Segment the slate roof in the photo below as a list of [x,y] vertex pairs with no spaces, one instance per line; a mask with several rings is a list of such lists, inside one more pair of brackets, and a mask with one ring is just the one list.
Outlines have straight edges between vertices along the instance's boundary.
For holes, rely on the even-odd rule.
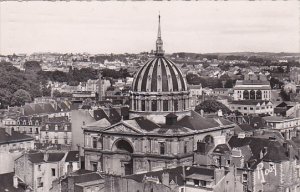
[[60,117],[56,117],[48,118],[47,122],[56,123],[65,122],[69,122],[68,119],[68,117],[67,116],[64,116]]
[[137,118],[133,118],[140,127],[142,129],[148,131],[153,131],[155,129],[160,127],[159,125],[143,117],[135,117]]
[[65,162],[78,162],[79,160],[79,151],[69,151],[66,157]]
[[15,188],[13,185],[13,180],[14,172],[9,172],[11,173],[0,174],[0,191],[3,192],[24,192],[25,190],[25,186],[21,184],[18,185],[18,188]]
[[[40,163],[45,162],[44,160],[44,153],[40,152],[36,152],[34,153],[30,153],[26,154],[28,155],[28,160],[32,162],[33,163]],[[46,162],[57,162],[62,160],[65,155],[65,153],[54,153],[52,152],[47,154],[49,154],[48,160]]]
[[[250,147],[252,154],[251,160],[256,160],[256,164],[263,160],[265,161],[278,162],[285,161],[289,160],[286,151],[280,142],[275,140],[268,140],[270,139],[252,137],[238,138],[238,136],[232,136],[228,142],[231,148],[236,148],[246,146],[248,145]],[[260,153],[265,147],[267,148],[267,152],[265,156],[264,155],[262,159],[260,159]]]
[[[142,182],[145,176],[150,177],[157,177],[161,183],[162,181],[162,176],[165,172],[169,173],[169,179],[170,183],[171,181],[178,182],[176,183],[180,186],[184,185],[183,175],[183,167],[181,166],[178,167],[169,169],[166,169],[157,171],[153,171],[141,174],[136,174],[128,176],[125,176],[125,178],[132,179],[138,182]],[[214,170],[209,168],[203,167],[189,166],[185,166],[184,168],[186,177],[187,177],[195,173],[199,175],[208,176],[212,178],[214,177]]]
[[6,132],[5,129],[6,128],[0,128],[0,144],[14,143],[18,142],[27,141],[31,141],[35,139],[31,137],[22,133],[17,132],[13,131],[11,131],[11,135]]

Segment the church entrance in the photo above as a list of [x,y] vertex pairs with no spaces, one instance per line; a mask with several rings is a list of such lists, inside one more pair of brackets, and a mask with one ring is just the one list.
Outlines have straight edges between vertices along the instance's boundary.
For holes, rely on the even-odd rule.
[[133,161],[132,157],[133,149],[132,145],[127,141],[123,139],[120,139],[120,140],[116,142],[112,150],[118,152],[117,159],[119,159],[120,163],[120,168],[123,169],[118,171],[121,171],[121,175],[129,175],[133,174]]

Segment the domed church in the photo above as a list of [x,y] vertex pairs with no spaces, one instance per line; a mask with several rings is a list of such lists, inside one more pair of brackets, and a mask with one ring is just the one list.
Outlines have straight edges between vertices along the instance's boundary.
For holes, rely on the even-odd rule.
[[206,118],[190,109],[189,92],[185,78],[179,68],[171,61],[164,57],[163,42],[161,37],[160,16],[159,17],[158,34],[156,42],[156,47],[155,56],[143,65],[135,76],[130,94],[130,106],[129,119],[123,119],[119,122],[113,123],[109,120],[105,114],[100,120],[83,126],[84,140],[85,169],[102,171],[106,173],[120,175],[129,175],[135,173],[141,173],[180,166],[181,165],[193,165],[193,153],[202,149],[213,149],[217,146],[226,142],[226,138],[233,134],[234,123],[221,118]]
[[180,118],[186,115],[190,115],[189,96],[186,80],[181,71],[172,61],[164,57],[163,42],[161,37],[160,16],[159,17],[159,21],[158,34],[156,42],[156,46],[155,57],[151,59],[137,72],[132,85],[132,92],[130,93],[131,111],[130,116],[131,118],[141,116],[145,117],[157,123],[164,123],[166,114],[172,113],[176,115]]

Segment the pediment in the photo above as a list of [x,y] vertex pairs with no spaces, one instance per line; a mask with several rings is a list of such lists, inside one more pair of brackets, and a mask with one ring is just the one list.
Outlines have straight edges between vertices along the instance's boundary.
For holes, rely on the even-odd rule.
[[104,132],[117,133],[124,133],[135,134],[139,134],[142,132],[132,127],[126,125],[122,123],[119,124],[117,124],[110,127],[105,130],[104,131]]

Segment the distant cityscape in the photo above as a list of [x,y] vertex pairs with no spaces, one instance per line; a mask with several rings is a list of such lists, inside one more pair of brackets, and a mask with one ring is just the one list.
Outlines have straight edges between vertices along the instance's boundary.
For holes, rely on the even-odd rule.
[[229,53],[189,53],[185,52],[166,54],[164,50],[159,17],[158,31],[155,50],[133,54],[81,54],[45,53],[0,55],[0,191],[57,192],[216,192],[300,192],[300,53],[259,53],[251,52]]

